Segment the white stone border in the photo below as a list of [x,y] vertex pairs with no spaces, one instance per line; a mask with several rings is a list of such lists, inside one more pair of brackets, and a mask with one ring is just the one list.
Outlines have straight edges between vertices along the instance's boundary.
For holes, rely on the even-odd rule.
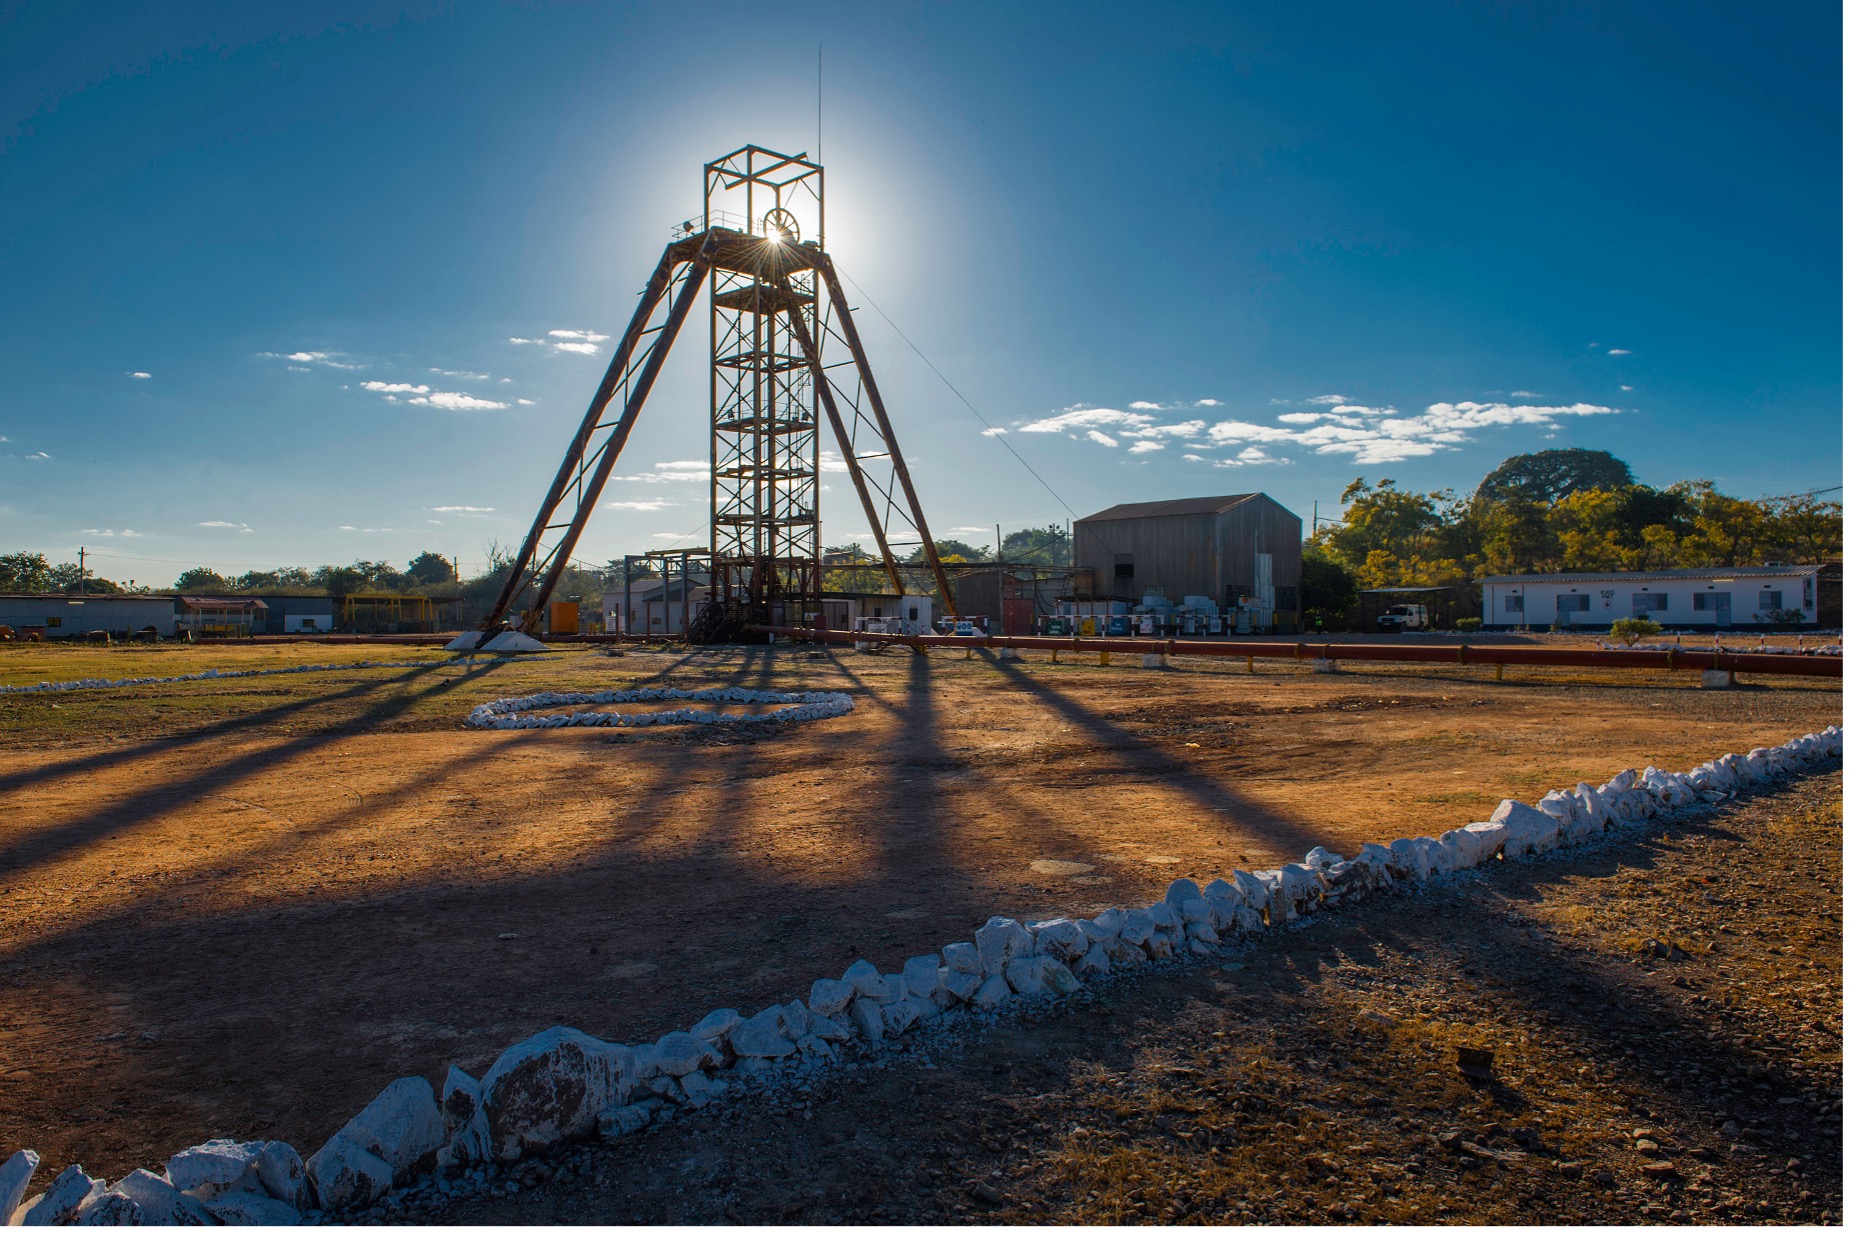
[[1844,651],[1840,644],[1827,644],[1814,647],[1790,646],[1761,646],[1731,647],[1719,645],[1709,646],[1698,644],[1643,643],[1633,644],[1614,643],[1601,639],[1599,647],[1606,650],[1670,651],[1676,650],[1695,655],[1717,652],[1736,655],[1753,654],[1841,657]]
[[[0,694],[59,692],[129,687],[153,684],[180,683],[207,680],[222,680],[260,676],[357,670],[384,667],[410,667],[443,661],[366,661],[348,664],[322,664],[270,669],[228,670],[208,669],[202,672],[169,677],[122,678],[118,679],[90,678],[61,682],[42,682],[32,685],[0,686]],[[479,661],[486,663],[515,662],[515,656]]]
[[[741,725],[793,723],[836,717],[854,710],[852,697],[836,692],[805,692],[789,693],[729,687],[688,690],[664,687],[586,692],[548,692],[484,703],[474,708],[464,723],[478,729],[517,729],[678,724]],[[531,716],[520,712],[589,703],[602,705],[666,700],[779,705],[781,709],[760,714],[727,714],[700,708],[681,708],[667,711],[631,713],[592,711],[552,716]]]
[[[284,1142],[214,1140],[171,1157],[162,1176],[139,1169],[111,1187],[72,1164],[18,1215],[35,1223],[288,1223],[356,1213],[411,1185],[445,1195],[478,1192],[501,1167],[593,1133],[616,1137],[672,1116],[678,1107],[701,1108],[755,1077],[765,1082],[838,1064],[843,1048],[865,1051],[942,1015],[974,1015],[1029,998],[1075,993],[1085,979],[1180,955],[1213,956],[1225,938],[1278,927],[1377,891],[1406,889],[1498,859],[1529,857],[1594,840],[1607,831],[1780,780],[1842,758],[1842,730],[1835,725],[1775,747],[1722,756],[1684,773],[1625,770],[1603,785],[1551,791],[1535,807],[1504,799],[1488,820],[1428,837],[1365,845],[1350,859],[1316,847],[1299,863],[1256,873],[1239,870],[1202,888],[1188,878],[1173,881],[1161,902],[1079,920],[1018,921],[994,916],[968,940],[910,960],[894,975],[858,960],[839,978],[814,980],[808,996],[746,1017],[731,1009],[716,1010],[691,1027],[637,1047],[605,1042],[568,1027],[556,1026],[507,1048],[479,1080],[452,1065],[440,1096],[421,1075],[394,1081],[306,1161]],[[21,1150],[0,1167],[0,1226],[8,1223],[38,1164],[37,1154]]]

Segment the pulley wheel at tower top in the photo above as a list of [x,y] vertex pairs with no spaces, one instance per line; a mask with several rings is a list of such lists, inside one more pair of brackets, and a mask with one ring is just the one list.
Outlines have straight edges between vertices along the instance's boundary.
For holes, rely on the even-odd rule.
[[778,206],[765,214],[762,220],[765,237],[789,243],[799,243],[801,238],[799,223],[794,214]]

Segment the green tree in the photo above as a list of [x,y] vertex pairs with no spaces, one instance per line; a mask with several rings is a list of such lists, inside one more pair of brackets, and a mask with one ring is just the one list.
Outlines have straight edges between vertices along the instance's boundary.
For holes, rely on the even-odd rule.
[[198,566],[190,568],[180,574],[175,583],[175,590],[184,593],[224,592],[230,589],[227,580],[209,567]]
[[406,576],[412,582],[425,588],[439,584],[457,581],[457,573],[448,560],[437,553],[426,551],[410,561]]
[[0,555],[0,592],[15,593],[32,593],[46,591],[51,587],[50,567],[43,554],[19,552]]
[[[986,548],[977,548],[961,541],[948,539],[934,541],[940,560],[948,561],[954,558],[959,562],[985,561],[991,559],[993,550]],[[907,563],[917,564],[925,561],[924,551],[921,544],[906,559]]]
[[1008,533],[1002,539],[1002,559],[1011,562],[1052,567],[1065,567],[1072,563],[1072,549],[1071,538],[1065,527],[1057,524],[1050,524],[1045,527],[1028,528]]
[[1512,498],[1546,504],[1576,492],[1591,490],[1620,490],[1634,483],[1630,466],[1607,451],[1568,448],[1542,451],[1510,457],[1483,479],[1475,494],[1477,498],[1498,501]]
[[1317,544],[1306,544],[1302,565],[1300,601],[1306,617],[1313,623],[1334,626],[1357,604],[1358,586],[1355,574],[1338,561],[1332,559]]

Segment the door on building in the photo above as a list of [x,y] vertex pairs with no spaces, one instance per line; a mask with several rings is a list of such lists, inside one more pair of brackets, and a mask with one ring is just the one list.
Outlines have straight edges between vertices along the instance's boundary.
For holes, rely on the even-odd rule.
[[1571,593],[1556,595],[1556,624],[1563,629],[1569,628],[1575,623],[1574,618],[1576,613],[1590,611],[1590,595]]
[[1729,627],[1732,623],[1731,610],[1731,593],[1717,591],[1712,594],[1711,602],[1714,609],[1716,629]]

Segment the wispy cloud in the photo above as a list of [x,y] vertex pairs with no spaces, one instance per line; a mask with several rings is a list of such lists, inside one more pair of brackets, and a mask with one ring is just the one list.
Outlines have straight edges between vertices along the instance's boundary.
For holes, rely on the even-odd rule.
[[29,460],[50,460],[51,456],[47,453],[42,451],[38,451],[24,456]]
[[1327,394],[1312,397],[1304,400],[1307,404],[1334,405],[1348,404],[1351,400],[1345,396],[1336,394]]
[[242,533],[252,533],[252,529],[247,523],[236,523],[225,520],[209,520],[198,522],[199,527],[222,529],[232,529]]
[[144,371],[130,371],[125,374],[132,379],[143,380],[151,379],[152,374]]
[[1129,405],[1132,410],[1147,411],[1156,411],[1162,409],[1162,404],[1145,401],[1133,401]]
[[641,512],[654,512],[677,505],[679,503],[665,500],[632,500],[607,502],[603,508],[626,510]]
[[1527,399],[1538,398],[1542,396],[1538,392],[1517,389],[1510,392],[1510,397]]
[[600,349],[599,344],[608,340],[610,336],[590,330],[552,329],[543,338],[511,337],[507,340],[512,344],[536,346],[545,348],[554,353],[595,355]]
[[426,385],[397,382],[374,381],[361,382],[361,388],[373,392],[399,394],[429,394],[431,387]]
[[385,533],[389,533],[394,529],[390,528],[361,528],[350,525],[342,524],[336,529],[346,532],[358,532],[364,534]]
[[464,380],[491,380],[491,374],[474,372],[465,370],[449,370],[433,367],[427,370],[434,374]]
[[1632,354],[1632,351],[1624,348],[1613,348],[1608,350],[1607,354],[1610,356],[1627,356]]
[[435,391],[426,396],[413,397],[407,400],[411,405],[426,405],[445,410],[466,411],[508,409],[509,403],[475,397],[464,393]]
[[538,404],[533,400],[524,398],[520,398],[516,400],[517,405],[524,406],[533,406]]
[[118,537],[135,538],[142,537],[143,533],[130,529],[123,529],[119,531],[111,529],[87,528],[77,533],[84,535],[107,538]]
[[258,353],[259,358],[287,360],[290,364],[300,366],[313,365],[342,370],[357,370],[366,366],[362,364],[347,362],[346,353],[319,351],[297,351],[289,353],[266,352]]
[[436,507],[426,507],[429,512],[479,514],[494,512],[494,507],[480,507],[469,505],[447,505]]
[[[1288,463],[1276,447],[1295,447],[1319,455],[1347,455],[1365,464],[1398,462],[1459,447],[1484,430],[1502,427],[1529,426],[1552,431],[1568,420],[1621,413],[1615,408],[1583,403],[1553,405],[1495,402],[1433,402],[1422,413],[1408,414],[1391,407],[1371,407],[1320,396],[1310,401],[1326,410],[1281,412],[1270,423],[1231,418],[1210,424],[1200,418],[1166,424],[1149,412],[1097,407],[1073,406],[1016,426],[1020,432],[1055,433],[1114,449],[1127,439],[1133,442],[1130,452],[1145,454],[1161,449],[1163,440],[1180,436],[1191,448],[1230,451],[1212,461],[1223,467]],[[1182,456],[1189,461],[1209,461],[1207,454],[1198,452]]]
[[613,477],[622,481],[649,483],[680,482],[706,482],[710,477],[710,466],[706,460],[687,460],[656,463],[649,473]]

